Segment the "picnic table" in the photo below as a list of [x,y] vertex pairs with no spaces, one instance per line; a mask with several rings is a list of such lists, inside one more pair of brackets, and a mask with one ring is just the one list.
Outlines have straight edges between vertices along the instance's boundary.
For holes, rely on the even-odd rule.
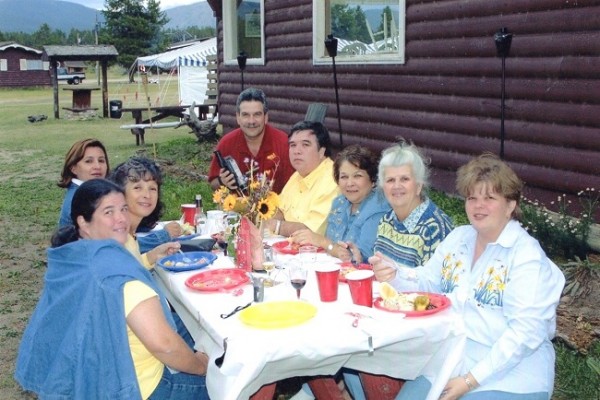
[[[128,107],[120,109],[123,112],[131,112],[133,118],[135,122],[133,125],[129,125],[132,134],[136,135],[136,145],[145,144],[144,138],[145,128],[154,128],[177,127],[181,125],[179,122],[165,123],[159,125],[154,123],[163,119],[170,117],[184,118],[184,113],[192,107],[197,108],[196,114],[200,120],[206,120],[209,109],[209,105],[198,105],[194,104],[193,106],[187,105],[158,106],[154,107]],[[143,119],[142,113],[150,111],[154,114],[150,118]]]

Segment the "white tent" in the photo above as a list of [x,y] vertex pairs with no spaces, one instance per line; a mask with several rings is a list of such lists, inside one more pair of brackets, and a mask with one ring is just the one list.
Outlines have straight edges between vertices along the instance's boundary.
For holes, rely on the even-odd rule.
[[149,68],[152,67],[159,67],[163,69],[172,69],[177,68],[179,80],[179,90],[180,104],[203,104],[206,98],[207,82],[207,63],[206,56],[217,54],[217,43],[216,38],[212,38],[205,41],[185,47],[157,54],[137,58],[136,62],[138,69],[142,66]]

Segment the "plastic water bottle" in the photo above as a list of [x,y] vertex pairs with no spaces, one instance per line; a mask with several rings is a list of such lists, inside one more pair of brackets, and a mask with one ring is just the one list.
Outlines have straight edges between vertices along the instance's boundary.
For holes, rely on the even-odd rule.
[[207,217],[203,210],[202,196],[198,193],[195,197],[196,208],[195,221],[196,234],[203,234],[205,230],[206,220],[207,222]]

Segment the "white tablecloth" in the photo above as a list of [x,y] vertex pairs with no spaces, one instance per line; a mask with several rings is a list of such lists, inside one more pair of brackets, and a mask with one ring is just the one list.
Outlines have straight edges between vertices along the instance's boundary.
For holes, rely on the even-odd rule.
[[[348,286],[340,282],[338,302],[320,303],[315,273],[309,270],[307,282],[301,297],[318,308],[317,316],[300,325],[281,329],[267,330],[247,326],[235,315],[225,320],[219,316],[253,300],[253,290],[251,284],[244,285],[242,294],[235,295],[234,292],[206,293],[188,289],[184,280],[201,271],[173,273],[158,268],[155,273],[158,282],[195,339],[197,348],[208,353],[211,358],[207,375],[207,387],[211,398],[220,400],[247,399],[263,385],[294,376],[332,375],[342,367],[407,379],[423,374],[432,378],[434,383],[428,399],[437,399],[448,379],[458,373],[465,341],[460,319],[449,310],[424,317],[406,318],[402,315],[352,304]],[[285,281],[275,287],[265,288],[264,301],[295,300],[295,291],[288,282],[286,271],[276,271],[275,278]],[[233,267],[231,258],[219,257],[210,268]],[[228,344],[224,362],[219,369],[213,361],[223,354],[223,341],[226,337]],[[358,327],[351,326],[354,318],[346,312],[359,312],[369,317],[360,319]],[[338,261],[324,254],[318,254],[317,263]],[[368,336],[372,337],[374,352],[369,354]],[[278,256],[277,262],[282,265],[290,256]],[[375,295],[379,285],[375,284]]]

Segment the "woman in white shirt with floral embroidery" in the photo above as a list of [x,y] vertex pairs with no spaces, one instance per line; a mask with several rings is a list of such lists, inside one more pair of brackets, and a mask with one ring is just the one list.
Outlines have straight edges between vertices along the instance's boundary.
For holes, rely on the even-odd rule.
[[[455,228],[437,248],[431,259],[423,266],[413,269],[391,266],[380,259],[374,259],[374,267],[378,280],[387,281],[399,290],[422,291],[442,293],[450,298],[454,310],[463,316],[467,339],[461,374],[448,380],[440,400],[549,400],[553,391],[555,353],[551,340],[554,336],[556,325],[556,310],[564,284],[564,276],[555,264],[547,258],[539,243],[526,232],[517,221],[521,212],[519,206],[522,182],[508,165],[493,154],[483,154],[457,170],[457,190],[465,199],[465,209],[471,225]],[[424,399],[432,386],[424,375],[406,382],[397,399]]]

